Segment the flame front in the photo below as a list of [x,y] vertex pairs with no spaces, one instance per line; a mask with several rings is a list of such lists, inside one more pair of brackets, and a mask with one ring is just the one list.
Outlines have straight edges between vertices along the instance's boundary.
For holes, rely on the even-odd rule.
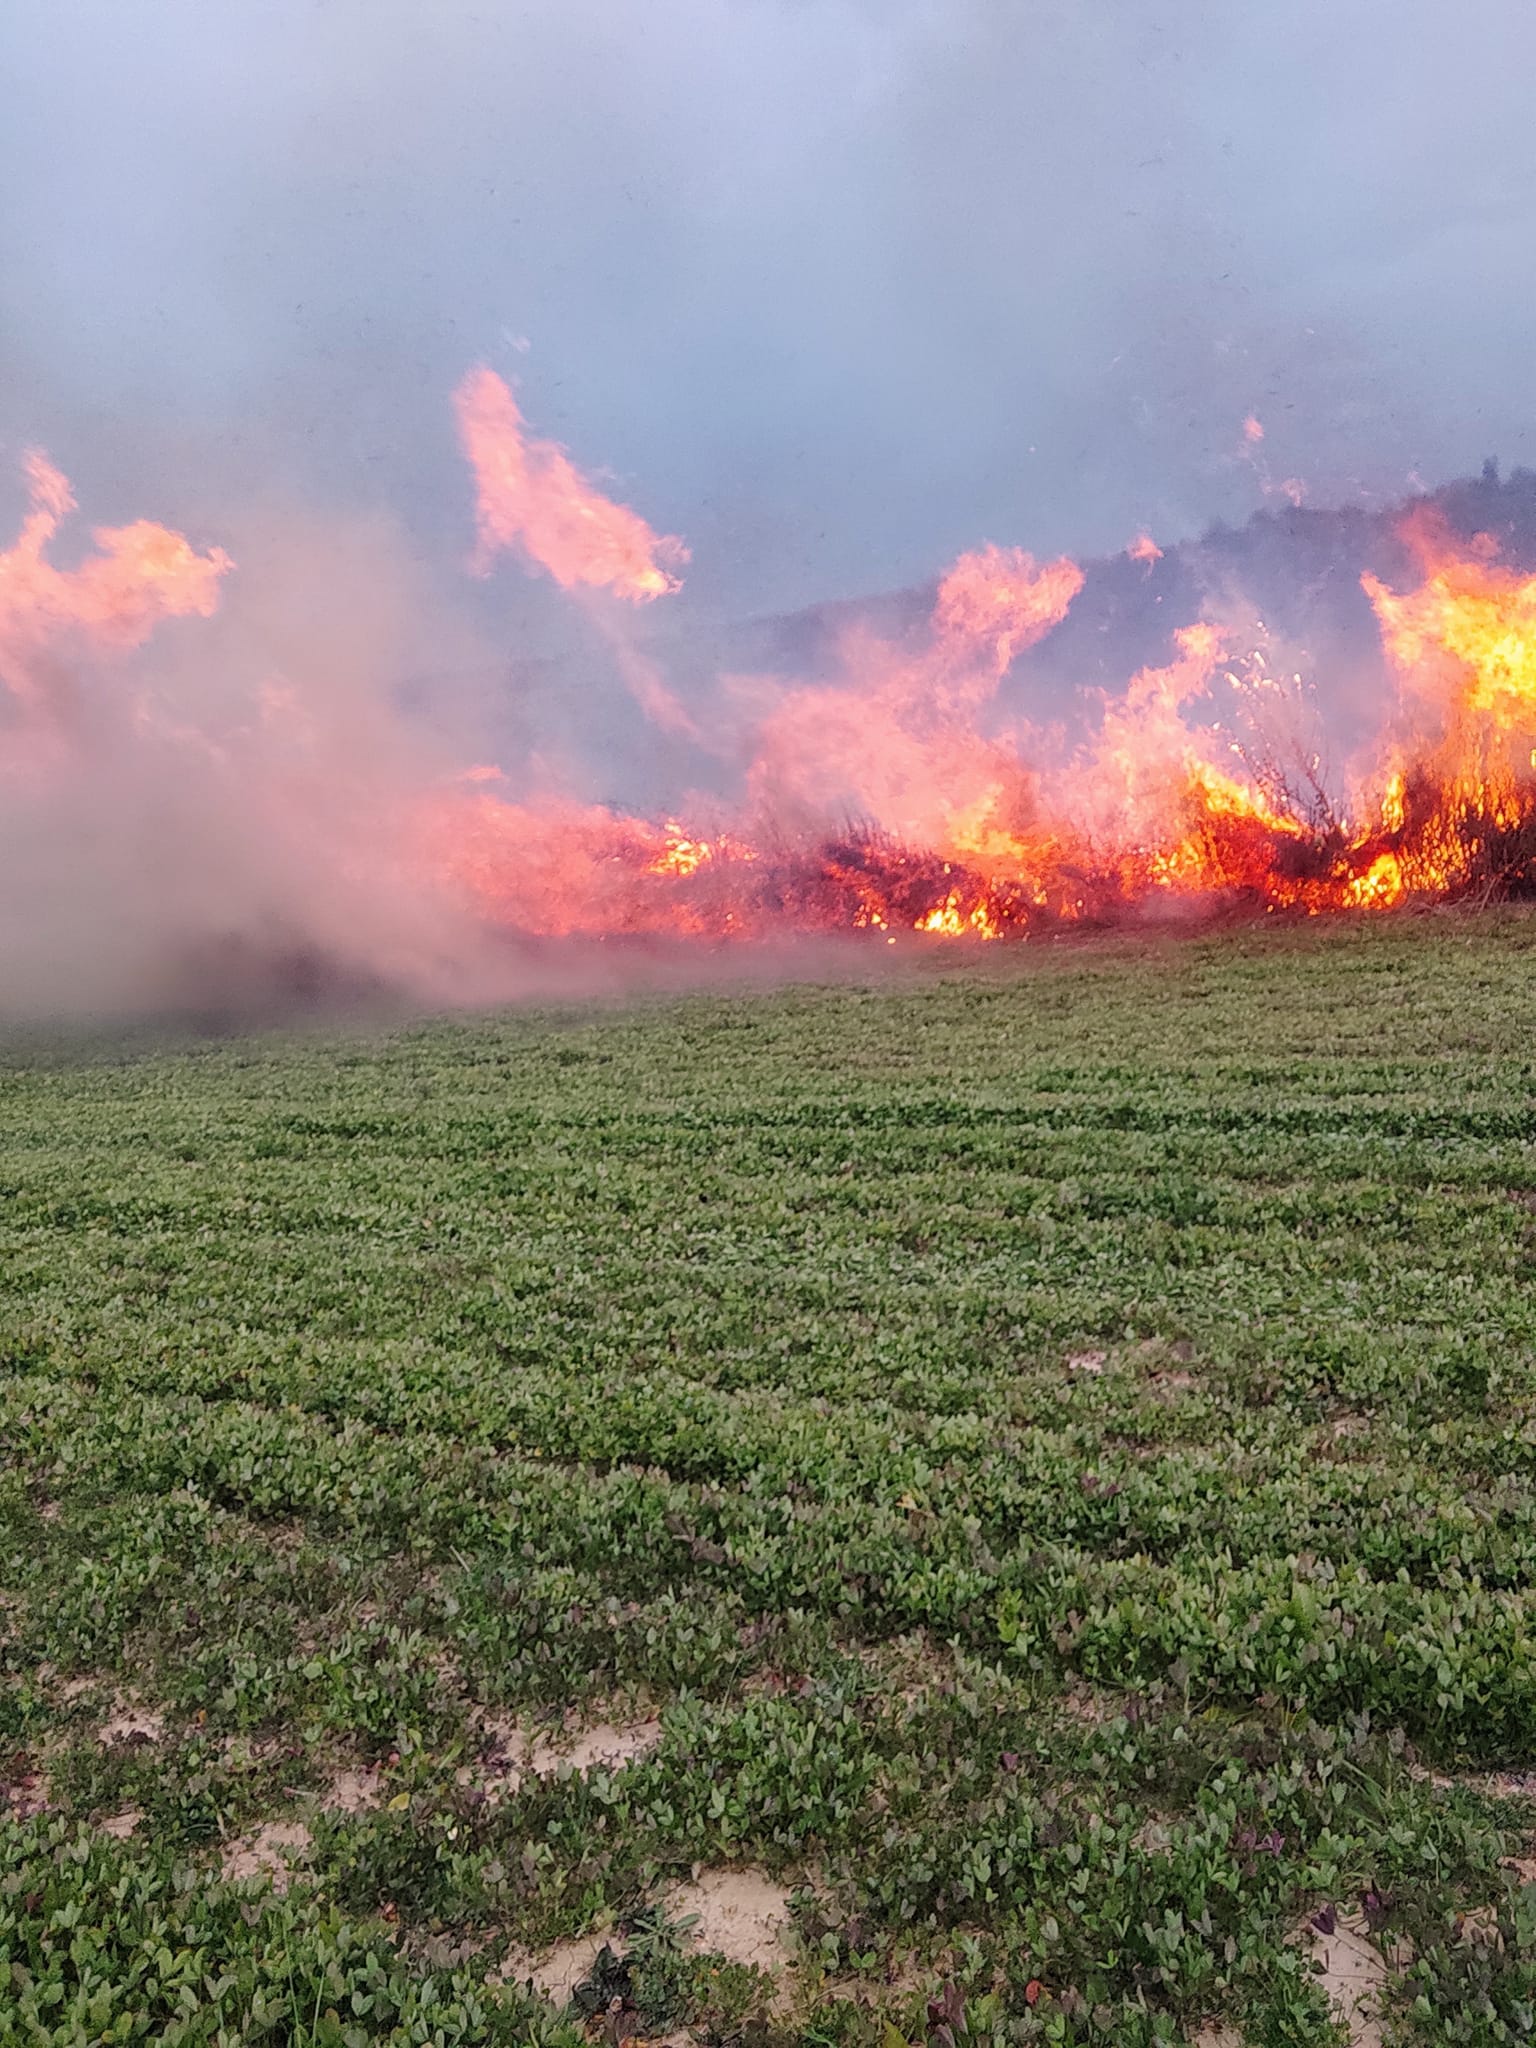
[[[1094,736],[1065,753],[1052,733],[1003,729],[993,716],[998,686],[1016,656],[1064,618],[1083,582],[1079,568],[991,546],[961,558],[940,582],[926,635],[916,651],[855,628],[845,636],[836,673],[824,682],[772,686],[752,725],[741,797],[725,824],[514,808],[487,797],[472,861],[449,863],[494,920],[526,931],[751,936],[786,930],[841,930],[989,940],[1138,914],[1157,904],[1311,914],[1385,911],[1411,900],[1536,886],[1536,582],[1501,569],[1481,546],[1458,551],[1443,533],[1412,530],[1422,580],[1403,592],[1363,578],[1403,691],[1337,802],[1326,797],[1312,756],[1285,770],[1256,757],[1252,734],[1295,709],[1295,685],[1267,672],[1261,648],[1234,659],[1222,630],[1205,621],[1177,630],[1170,664],[1138,673],[1119,693],[1100,693]],[[485,830],[508,832],[517,850],[486,857]],[[1157,551],[1138,542],[1131,558],[1150,563]]]
[[[650,655],[612,635],[619,670],[652,723],[734,769],[730,786],[653,820],[578,801],[523,773],[530,794],[512,801],[499,770],[483,764],[374,790],[352,776],[352,796],[449,919],[544,938],[672,937],[715,942],[815,931],[986,942],[1166,908],[1378,913],[1418,900],[1536,890],[1536,581],[1501,564],[1489,543],[1462,544],[1421,515],[1404,532],[1415,569],[1400,588],[1363,578],[1399,688],[1381,708],[1374,737],[1334,786],[1304,728],[1325,685],[1272,670],[1263,636],[1200,620],[1173,633],[1169,659],[1112,688],[1081,689],[1051,726],[1011,718],[1003,686],[1017,658],[1066,619],[1085,581],[1077,564],[990,545],[962,556],[938,582],[925,626],[894,636],[851,625],[818,678],[722,678],[713,705],[681,704]],[[94,532],[94,551],[73,568],[57,568],[49,552],[74,504],[68,483],[43,455],[26,462],[31,507],[0,565],[0,769],[66,775],[74,743],[72,664],[139,647],[161,622],[213,613],[230,560],[150,521]],[[476,485],[481,570],[512,548],[565,590],[645,603],[674,589],[688,550],[597,490],[555,445],[529,437],[510,389],[480,369],[456,393],[459,426]],[[296,735],[306,711],[285,683],[262,690],[244,728],[161,723],[158,739],[237,778],[239,731],[256,750],[273,720]],[[1127,552],[1150,574],[1162,556],[1145,535]],[[328,802],[324,783],[310,783],[305,804]]]

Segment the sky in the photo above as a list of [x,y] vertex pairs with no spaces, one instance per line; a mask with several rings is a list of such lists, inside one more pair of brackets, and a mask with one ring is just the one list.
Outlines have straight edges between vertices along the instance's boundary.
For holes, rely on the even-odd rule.
[[[1316,502],[1379,502],[1497,456],[1536,461],[1528,374],[1536,336],[1536,134],[1525,100],[1536,60],[1536,10],[1521,0],[789,0],[51,0],[0,9],[0,466],[39,442],[69,471],[92,518],[161,517],[210,538],[274,498],[393,520],[426,574],[456,576],[473,543],[472,498],[454,439],[451,389],[480,360],[515,381],[528,421],[694,553],[684,603],[697,618],[747,616],[917,581],[984,539],[1082,555],[1119,549],[1141,528],[1172,539],[1262,503],[1263,483],[1298,477]],[[1250,413],[1266,426],[1257,456],[1241,429]]]

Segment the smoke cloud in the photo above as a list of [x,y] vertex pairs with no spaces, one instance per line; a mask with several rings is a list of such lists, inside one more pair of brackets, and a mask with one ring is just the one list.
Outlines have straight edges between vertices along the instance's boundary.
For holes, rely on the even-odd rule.
[[[9,1004],[126,1003],[194,959],[330,960],[342,976],[448,1000],[508,985],[458,871],[444,891],[441,818],[478,816],[536,872],[544,849],[527,802],[559,799],[600,899],[615,865],[698,861],[696,828],[635,827],[632,816],[735,783],[808,829],[806,790],[824,813],[880,793],[893,819],[1034,817],[1036,783],[1008,767],[1006,662],[992,664],[972,770],[945,752],[958,729],[921,644],[928,598],[863,651],[840,628],[807,697],[749,673],[733,623],[835,595],[919,586],[982,542],[1082,558],[1133,548],[1137,587],[1175,595],[1179,539],[1261,502],[1386,503],[1489,452],[1529,453],[1524,383],[1536,282],[1536,153],[1521,97],[1536,21],[1516,0],[1355,0],[1234,9],[1210,0],[1012,7],[975,0],[663,0],[639,10],[588,0],[488,9],[460,0],[270,0],[270,5],[62,0],[1,15],[0,515],[28,516],[26,450],[46,447],[87,511],[45,538],[58,575],[85,577],[112,615],[86,633],[42,633],[37,599],[8,655],[0,934]],[[1168,759],[1234,633],[1187,684],[1170,601],[1154,700]],[[134,609],[178,561],[194,582],[140,632]],[[491,490],[481,431],[511,422],[517,462]],[[886,690],[901,747],[871,751],[862,708]],[[1033,706],[1072,761],[1080,705]],[[817,737],[832,706],[842,735],[833,777]],[[34,516],[64,517],[33,469]]]

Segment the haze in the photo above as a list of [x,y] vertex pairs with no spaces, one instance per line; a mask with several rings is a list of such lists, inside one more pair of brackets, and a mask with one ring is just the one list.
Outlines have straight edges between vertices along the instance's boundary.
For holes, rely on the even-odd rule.
[[1274,475],[1301,477],[1318,500],[1397,495],[1409,480],[1530,453],[1526,373],[1536,292],[1536,148],[1524,104],[1536,18],[1515,0],[1447,7],[1424,0],[1291,0],[1291,4],[977,4],[977,0],[667,0],[470,7],[459,0],[263,0],[263,5],[56,0],[0,14],[0,308],[6,362],[0,433],[53,450],[93,516],[204,517],[258,487],[401,516],[423,557],[456,567],[470,544],[469,510],[447,405],[454,382],[477,359],[516,379],[527,415],[695,551],[686,606],[734,615],[921,578],[982,537],[1082,553],[1122,546],[1139,527],[1174,536],[1257,502],[1240,421],[1259,414]]

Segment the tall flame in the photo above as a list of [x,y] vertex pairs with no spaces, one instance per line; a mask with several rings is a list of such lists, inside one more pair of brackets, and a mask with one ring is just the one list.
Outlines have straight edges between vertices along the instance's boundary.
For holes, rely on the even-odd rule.
[[[249,776],[255,816],[293,838],[286,865],[327,860],[363,890],[387,862],[449,928],[466,911],[480,928],[556,937],[670,936],[713,941],[810,930],[987,941],[1172,905],[1377,913],[1414,899],[1536,888],[1536,582],[1421,513],[1404,530],[1415,572],[1400,588],[1363,578],[1399,688],[1382,706],[1373,740],[1338,780],[1299,739],[1282,760],[1268,727],[1302,709],[1303,685],[1271,672],[1263,649],[1206,619],[1176,630],[1169,658],[1112,689],[1080,688],[1056,727],[1022,722],[1004,689],[1015,661],[1067,618],[1085,580],[1078,565],[990,544],[960,557],[940,580],[925,624],[891,636],[862,623],[844,631],[823,673],[809,678],[729,678],[710,706],[680,704],[655,659],[628,644],[609,605],[593,610],[622,675],[656,724],[704,740],[735,785],[651,819],[580,802],[529,773],[533,794],[511,801],[496,768],[428,776],[362,766],[367,749],[301,744],[309,707],[280,679],[261,690],[244,723],[212,734],[192,707],[156,730],[182,767],[216,762],[222,790]],[[229,558],[148,520],[94,531],[94,552],[64,569],[49,554],[75,502],[65,477],[39,453],[26,459],[31,506],[0,564],[0,767],[67,776],[74,665],[96,653],[139,646],[162,620],[212,614]],[[459,426],[476,478],[481,568],[510,547],[585,601],[602,592],[639,604],[675,588],[685,549],[597,490],[555,445],[529,438],[511,390],[481,368],[455,394]],[[1150,566],[1159,551],[1143,536],[1128,556]]]
[[478,542],[475,563],[483,574],[499,550],[518,550],[566,590],[583,586],[606,590],[632,603],[647,603],[681,587],[671,568],[688,562],[687,546],[674,536],[658,536],[637,512],[604,496],[575,466],[559,444],[530,438],[512,390],[484,365],[466,375],[454,398],[462,443],[476,480]]

